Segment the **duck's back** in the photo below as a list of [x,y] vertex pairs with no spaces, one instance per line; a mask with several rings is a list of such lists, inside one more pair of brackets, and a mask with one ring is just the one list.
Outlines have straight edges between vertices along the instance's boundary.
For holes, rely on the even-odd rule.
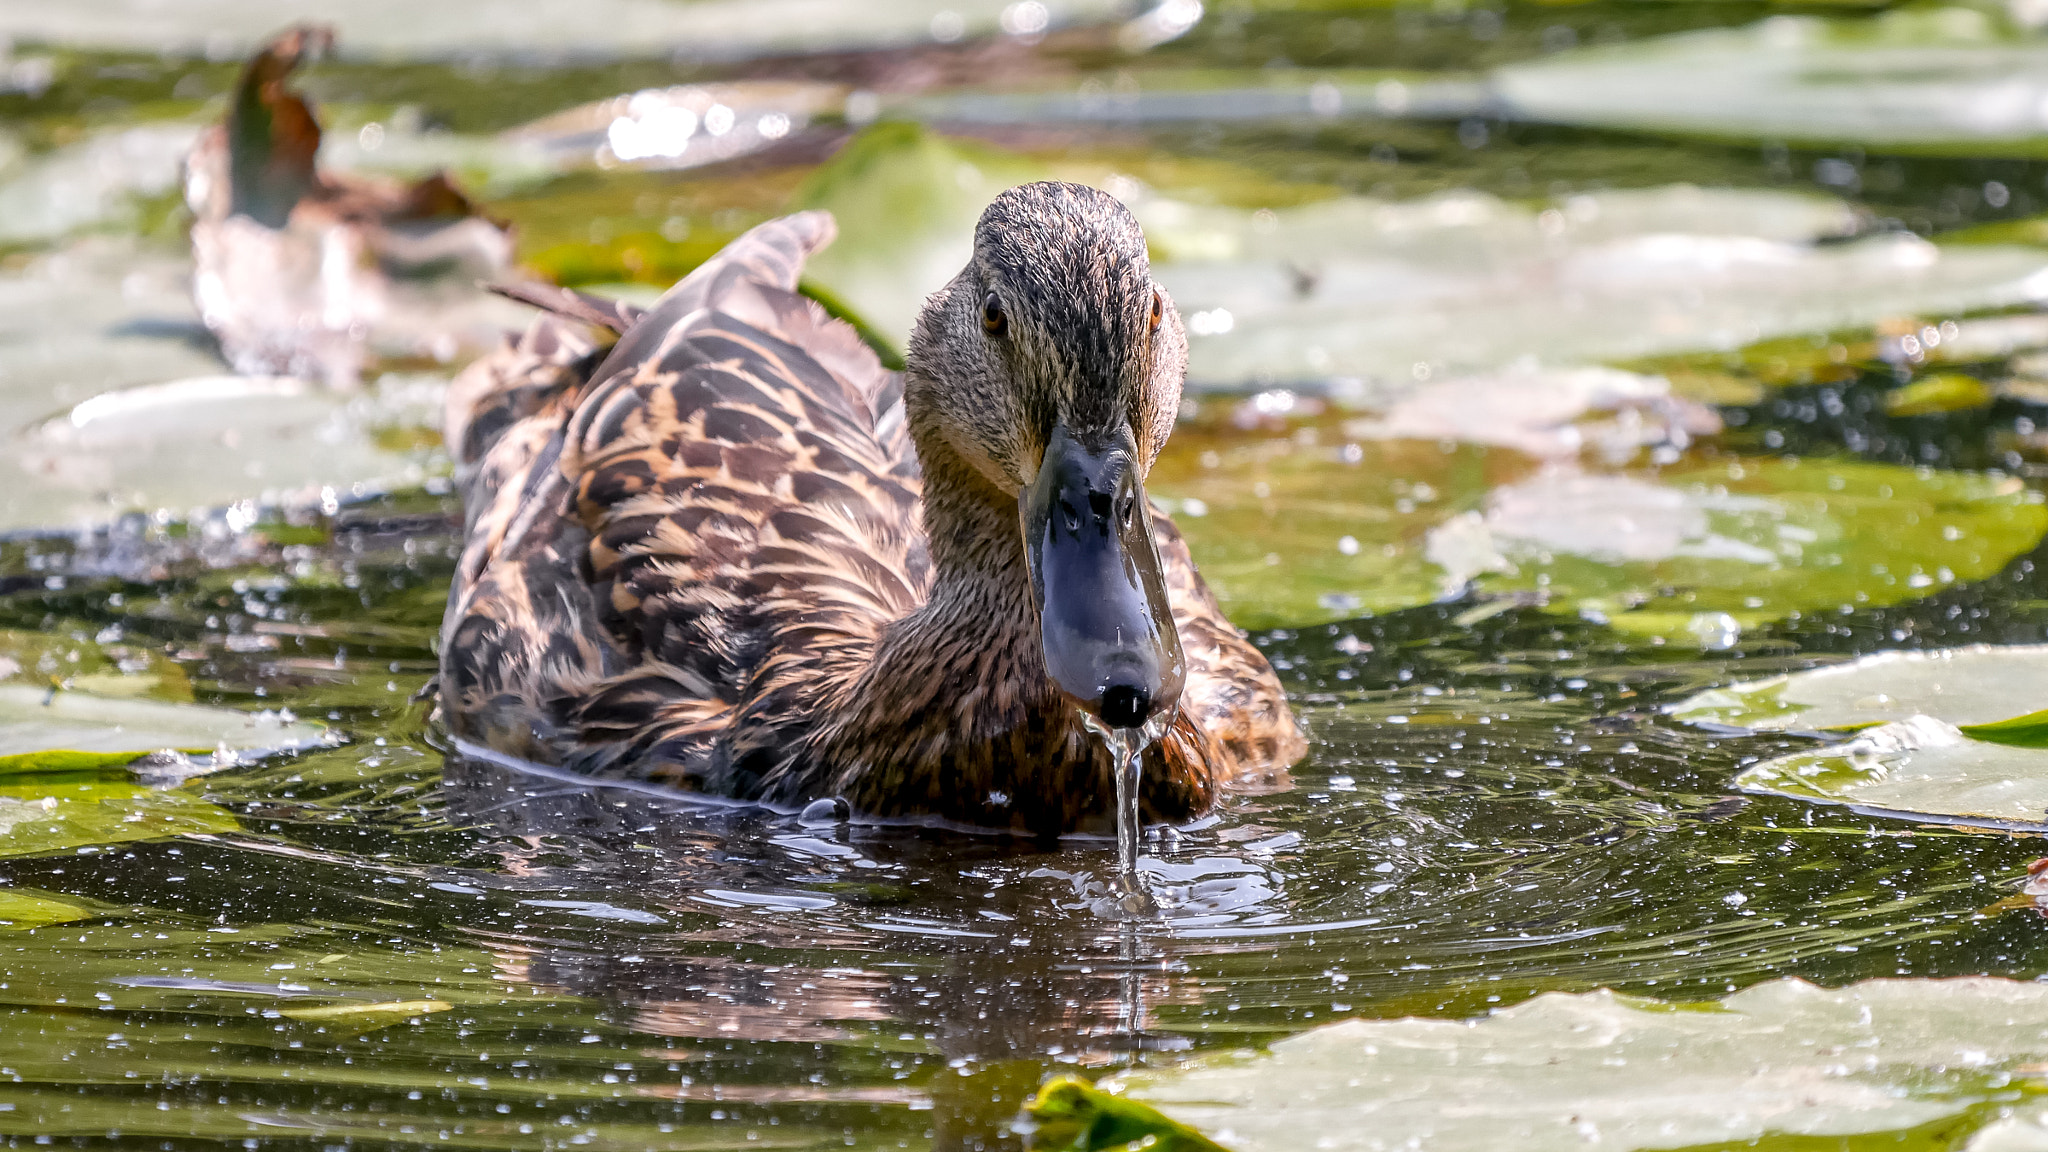
[[556,310],[624,332],[608,351],[592,343],[582,325],[544,316],[523,339],[468,370],[451,393],[449,443],[459,458],[468,536],[443,631],[443,710],[456,735],[506,751],[599,774],[631,771],[714,792],[753,794],[761,782],[735,779],[729,733],[742,719],[760,742],[807,713],[806,692],[837,664],[865,659],[882,627],[922,604],[929,580],[916,461],[902,426],[901,386],[849,328],[794,291],[804,258],[832,238],[830,216],[808,212],[754,228],[644,312],[565,294]]

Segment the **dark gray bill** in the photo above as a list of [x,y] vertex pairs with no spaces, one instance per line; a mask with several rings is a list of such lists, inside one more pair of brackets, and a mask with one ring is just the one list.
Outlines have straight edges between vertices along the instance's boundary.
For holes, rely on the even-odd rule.
[[1176,705],[1185,679],[1183,655],[1167,597],[1145,495],[1135,467],[1135,447],[1128,427],[1106,435],[1101,445],[1084,445],[1061,426],[1055,426],[1035,481],[1020,495],[1020,510],[1048,675],[1064,694],[1114,728],[1135,728]]

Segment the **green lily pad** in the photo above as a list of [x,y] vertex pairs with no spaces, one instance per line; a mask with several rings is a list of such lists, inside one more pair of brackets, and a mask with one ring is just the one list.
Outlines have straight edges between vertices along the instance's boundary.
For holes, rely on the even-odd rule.
[[[2044,147],[2037,107],[2048,91],[2048,62],[2041,39],[1980,8],[1906,8],[1863,20],[1780,15],[1743,28],[1694,31],[1630,44],[1579,50],[1505,67],[1494,74],[1495,91],[1510,109],[1529,119],[1640,131],[1679,132],[1722,138],[1857,144],[1948,153],[2039,155]],[[1851,169],[1837,183],[1855,180]]]
[[184,834],[232,832],[241,827],[230,814],[186,788],[153,788],[133,778],[127,766],[144,755],[167,750],[196,753],[231,762],[233,756],[322,747],[330,741],[324,729],[277,716],[133,698],[102,698],[75,692],[50,692],[21,685],[0,685],[0,857],[44,854],[86,847]]
[[1923,716],[1961,727],[1990,725],[2037,711],[2048,697],[2048,645],[1997,646],[1981,645],[1942,650],[1880,652],[1845,663],[1730,685],[1699,693],[1673,706],[1668,714],[1681,721],[1714,723],[1757,730],[1852,731]]
[[1247,627],[1308,624],[1411,606],[1469,589],[1603,620],[1629,632],[1730,644],[1743,631],[1799,612],[1900,602],[1991,574],[2036,544],[2048,528],[2048,508],[2014,479],[1845,461],[1739,460],[1654,473],[1588,473],[1569,467],[1542,468],[1521,453],[1405,440],[1330,444],[1318,428],[1314,440],[1222,436],[1190,427],[1171,440],[1151,479],[1232,618]]
[[1946,249],[1912,235],[1888,234],[1820,246],[1855,227],[1855,213],[1841,200],[1783,191],[1676,186],[1588,193],[1552,205],[1515,203],[1467,189],[1401,202],[1354,196],[1277,197],[1268,209],[1194,203],[1111,167],[1043,161],[941,136],[907,123],[871,127],[812,175],[797,203],[835,211],[841,238],[811,263],[807,273],[893,342],[905,340],[921,301],[956,275],[969,253],[973,223],[988,200],[1010,184],[1057,175],[1105,187],[1126,201],[1146,231],[1155,271],[1189,324],[1191,385],[1234,390],[1256,381],[1313,382],[1354,403],[1390,404],[1417,390],[1419,381],[1501,369],[1525,360],[1561,366],[1728,348],[1795,333],[1864,327],[1901,315],[1942,314],[2028,303],[2040,294],[2038,250],[1992,244]]
[[1972,739],[1957,727],[1923,715],[1867,729],[1845,742],[1776,757],[1748,768],[1734,780],[1739,788],[1857,806],[1879,812],[1941,816],[1969,823],[2017,824],[2037,828],[2048,824],[2048,750]]
[[1492,494],[1479,518],[1440,529],[1431,546],[1450,576],[1472,572],[1480,590],[1541,595],[1555,608],[1602,619],[1626,631],[1732,642],[1734,633],[1795,612],[1898,603],[1992,574],[2036,544],[2048,528],[2048,508],[2014,479],[1844,461],[1771,458],[1668,471],[1658,477],[1547,476]]
[[174,750],[212,754],[219,750],[237,753],[296,751],[325,746],[329,742],[325,728],[289,720],[276,713],[255,713],[134,698],[109,698],[68,691],[52,692],[24,685],[0,685],[0,778],[27,773],[87,771],[120,766],[151,752]]
[[1764,730],[1855,731],[1851,740],[1783,755],[1749,767],[1736,778],[1737,787],[1891,812],[1929,814],[1965,821],[2038,825],[2048,822],[2048,713],[2041,710],[2048,646],[1979,646],[1939,651],[1878,653],[1849,663],[1715,689],[1695,695],[1670,709],[1676,719]]
[[1346,1021],[1276,1042],[1266,1054],[1215,1057],[1172,1071],[1134,1073],[1122,1079],[1126,1095],[1243,1152],[1406,1148],[1556,1150],[1753,1146],[1775,1147],[1848,1146],[1854,1138],[1888,1133],[1887,1147],[1954,1148],[1993,1125],[2002,1140],[2015,1111],[2031,1124],[2042,1108],[2008,1086],[2032,1086],[2048,1049],[2048,987],[1998,978],[1874,980],[1832,990],[1789,979],[1757,985],[1710,1004],[1675,1004],[1603,992],[1546,995],[1473,1021],[1411,1019]]
[[[803,0],[718,0],[681,4],[655,0],[586,0],[574,6],[506,9],[473,0],[459,0],[430,7],[389,2],[353,6],[346,12],[347,49],[376,60],[671,58],[717,60],[898,48],[930,40],[934,15],[943,10],[957,23],[958,35],[990,36],[1000,29],[1006,0],[888,0],[851,6],[820,5]],[[10,5],[0,8],[0,35],[18,43],[39,43],[212,58],[245,56],[287,22],[335,13],[301,3],[281,8],[268,0],[211,0],[203,5],[139,8],[126,3],[84,0],[64,5]],[[1102,0],[1044,0],[1043,18],[1054,28],[1126,17],[1125,7]]]
[[229,813],[184,789],[157,789],[125,780],[82,779],[67,777],[18,777],[0,784],[0,858],[41,855],[103,845],[197,833],[239,832],[241,826]]

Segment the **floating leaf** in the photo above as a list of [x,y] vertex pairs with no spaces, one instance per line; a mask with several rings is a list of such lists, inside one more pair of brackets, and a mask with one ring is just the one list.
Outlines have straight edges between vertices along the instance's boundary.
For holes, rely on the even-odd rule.
[[1845,742],[1776,757],[1753,766],[1738,775],[1735,782],[1740,788],[1839,803],[1890,813],[1918,813],[1948,817],[1967,822],[2015,823],[2032,827],[2048,826],[2048,752],[2034,746],[1993,743],[1972,739],[1955,726],[1927,716],[1914,716],[1865,730]]
[[[1572,51],[1499,69],[1493,76],[1496,94],[1514,113],[1531,119],[1641,131],[1694,133],[1715,138],[1857,144],[1948,153],[2036,155],[2042,127],[2035,109],[2048,94],[2048,67],[2036,35],[2021,33],[1983,9],[1952,7],[1898,9],[1870,20],[1831,20],[1807,16],[1776,16],[1747,27],[1694,31],[1632,43]],[[1841,169],[1822,168],[1822,182],[1854,188],[1857,169],[1840,161]]]
[[1839,665],[1728,686],[1695,695],[1670,709],[1676,719],[1764,730],[1853,730],[1854,739],[1784,755],[1751,766],[1736,778],[1739,787],[1894,812],[1926,813],[1964,820],[2040,824],[2048,821],[2048,713],[2037,710],[2048,665],[2048,646],[1977,646],[1929,652],[1884,652]]
[[168,749],[216,756],[221,752],[249,754],[325,746],[329,739],[322,728],[288,721],[273,713],[257,714],[131,698],[113,699],[0,684],[0,857],[49,853],[89,846],[191,833],[236,831],[241,825],[226,812],[187,790],[151,788],[133,778],[127,767],[141,757]]
[[[1711,1004],[1675,1004],[1602,992],[1546,995],[1472,1021],[1411,1019],[1346,1021],[1276,1042],[1263,1056],[1209,1058],[1180,1070],[1134,1073],[1124,1078],[1128,1095],[1247,1152],[1290,1152],[1308,1145],[1337,1152],[1423,1147],[1575,1152],[1592,1144],[1618,1150],[1835,1142],[1877,1133],[1894,1133],[1904,1147],[1950,1148],[2006,1115],[1998,1106],[2014,1079],[2035,1076],[2048,1048],[2048,986],[1982,977],[1946,980],[1874,980],[1832,990],[1789,979],[1756,985]],[[2030,1103],[2019,1108],[2030,1120],[2041,1112]]]
[[1735,684],[1699,693],[1671,707],[1670,714],[1681,721],[1714,723],[1759,730],[1850,731],[1924,715],[1958,726],[1988,725],[2034,712],[2043,701],[2044,684],[2048,684],[2048,645],[2000,646],[1980,645],[1952,649],[1880,652],[1845,663]]
[[126,511],[168,509],[178,514],[255,499],[267,504],[319,505],[323,493],[390,489],[423,481],[435,465],[427,444],[389,441],[388,429],[431,427],[444,383],[439,378],[386,376],[369,393],[350,396],[296,378],[210,375],[106,392],[78,404],[65,416],[30,427],[9,458],[16,471],[0,528],[104,521]]
[[973,228],[984,206],[1005,188],[1044,176],[1042,169],[1021,158],[972,142],[950,140],[908,123],[884,123],[865,131],[814,173],[796,197],[801,207],[831,209],[839,226],[839,239],[807,263],[805,275],[825,288],[898,346],[906,344],[917,312],[925,297],[957,275],[971,254]]
[[324,746],[328,741],[324,728],[293,722],[274,712],[254,713],[133,698],[112,699],[75,692],[37,689],[24,685],[0,685],[0,776],[30,772],[81,771],[123,765],[141,755],[167,749],[211,753],[221,748],[242,752],[294,751]]
[[[850,6],[817,4],[809,0],[763,0],[678,4],[655,0],[584,0],[575,6],[522,8],[514,15],[485,3],[465,0],[428,10],[398,5],[350,11],[346,29],[350,50],[370,59],[424,61],[515,59],[661,59],[731,61],[761,57],[892,49],[930,40],[935,4],[918,0],[887,0]],[[224,0],[196,10],[175,6],[139,10],[91,5],[0,6],[0,35],[16,42],[59,44],[87,49],[173,54],[198,59],[244,54],[267,39],[288,16],[263,0]],[[1043,0],[1042,17],[1052,27],[1117,20],[1128,14],[1126,7],[1103,0]],[[960,35],[980,37],[997,34],[1007,0],[946,0],[943,10],[956,20]]]
[[1226,608],[1242,626],[1305,624],[1420,604],[1465,588],[1541,602],[1557,611],[1596,617],[1629,631],[1729,644],[1745,630],[1798,611],[1898,602],[1991,574],[2036,544],[2048,528],[2048,510],[2015,479],[1844,461],[1738,460],[1655,474],[1539,470],[1522,454],[1410,441],[1331,443],[1320,428],[1288,438],[1232,438],[1185,427],[1169,442],[1152,479]]
[[241,826],[230,814],[188,791],[177,789],[161,790],[126,781],[79,780],[73,777],[50,778],[14,777],[0,784],[0,858],[65,852],[84,847],[196,833],[237,832]]

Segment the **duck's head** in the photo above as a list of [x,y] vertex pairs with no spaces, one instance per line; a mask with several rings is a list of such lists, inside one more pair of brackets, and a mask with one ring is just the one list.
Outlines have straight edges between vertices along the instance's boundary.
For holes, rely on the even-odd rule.
[[1143,483],[1177,416],[1186,364],[1185,331],[1169,297],[1152,279],[1142,228],[1117,199],[1086,186],[1046,181],[1010,189],[989,205],[976,227],[973,258],[959,276],[927,303],[913,334],[907,384],[909,417],[920,445],[940,441],[1000,498],[1014,497],[1048,676],[1064,695],[1114,728],[1134,728],[1171,711],[1181,694],[1185,663],[1169,607]]

